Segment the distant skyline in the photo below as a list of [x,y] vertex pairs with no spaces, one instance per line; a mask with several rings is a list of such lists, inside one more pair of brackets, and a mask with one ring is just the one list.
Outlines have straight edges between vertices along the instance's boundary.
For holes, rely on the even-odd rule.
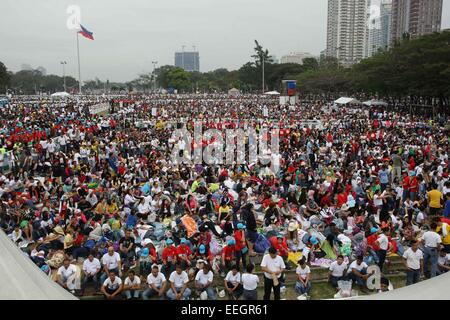
[[[158,65],[174,65],[174,53],[185,45],[188,52],[195,45],[200,54],[201,73],[223,67],[233,71],[252,59],[255,38],[278,58],[293,52],[309,52],[317,57],[326,45],[327,13],[327,0],[170,0],[126,0],[47,0],[43,1],[23,0],[1,0],[0,7],[2,14],[0,33],[0,59],[10,70],[17,72],[24,63],[36,68],[42,65],[49,74],[62,74],[61,61],[67,61],[66,74],[77,78],[76,33],[67,29],[66,22],[69,16],[66,12],[68,5],[78,5],[81,9],[81,23],[93,33],[95,40],[91,41],[80,37],[80,44],[83,81],[99,78],[104,81],[108,79],[112,82],[123,82],[132,80],[142,73],[153,71],[152,61],[158,61]],[[442,29],[450,28],[450,0],[444,0]]]

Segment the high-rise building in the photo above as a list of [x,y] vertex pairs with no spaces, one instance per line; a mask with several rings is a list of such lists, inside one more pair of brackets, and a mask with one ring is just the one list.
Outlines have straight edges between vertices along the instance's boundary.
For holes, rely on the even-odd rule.
[[299,52],[293,52],[288,55],[282,56],[281,61],[282,64],[290,63],[303,64],[303,60],[307,58],[314,58],[314,56],[309,53]]
[[327,42],[326,56],[337,58],[340,63],[345,66],[350,66],[362,60],[366,55],[367,28],[366,26],[368,5],[367,4],[368,0],[328,0],[328,15]]
[[175,55],[175,66],[178,67],[182,68],[186,71],[195,71],[199,72],[200,70],[199,57],[199,52],[176,52]]
[[365,56],[370,57],[379,50],[384,50],[388,49],[390,43],[391,29],[392,0],[371,0],[368,2],[369,8],[368,7],[367,29],[366,52]]
[[420,36],[436,32],[440,32],[441,26],[442,14],[443,0],[393,0],[392,7],[392,20],[391,43],[402,38],[406,33],[412,37]]

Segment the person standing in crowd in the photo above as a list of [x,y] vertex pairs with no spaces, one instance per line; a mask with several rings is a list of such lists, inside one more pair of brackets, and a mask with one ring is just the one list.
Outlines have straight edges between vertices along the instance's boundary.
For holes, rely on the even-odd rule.
[[424,248],[424,274],[430,278],[434,278],[437,274],[438,260],[440,245],[442,241],[440,235],[436,232],[437,226],[436,222],[432,222],[429,227],[431,228],[422,235],[422,241]]
[[421,277],[424,273],[424,262],[422,250],[418,249],[419,245],[419,241],[414,241],[411,246],[411,247],[406,250],[403,255],[403,259],[407,270],[406,271],[407,274],[406,285],[411,285],[419,282]]
[[242,276],[243,296],[244,300],[258,300],[257,289],[259,282],[259,277],[253,273],[254,268],[254,264],[250,263],[251,264],[248,264],[246,268],[246,272],[242,274]]
[[436,216],[441,214],[441,211],[443,199],[443,194],[437,189],[437,185],[433,183],[430,192],[429,190],[427,194],[428,196],[428,202],[429,214],[432,216]]
[[378,239],[377,237],[376,243],[380,250],[376,251],[376,252],[378,256],[378,268],[379,266],[381,272],[383,272],[383,269],[388,251],[390,248],[390,244],[388,239],[388,235],[390,230],[388,227],[386,227],[379,230],[378,231]]
[[277,251],[274,247],[270,247],[268,253],[264,255],[261,264],[261,269],[264,273],[264,300],[270,300],[271,291],[273,290],[275,300],[280,300],[280,289],[281,287],[280,280],[286,268],[285,264],[281,256],[277,255]]

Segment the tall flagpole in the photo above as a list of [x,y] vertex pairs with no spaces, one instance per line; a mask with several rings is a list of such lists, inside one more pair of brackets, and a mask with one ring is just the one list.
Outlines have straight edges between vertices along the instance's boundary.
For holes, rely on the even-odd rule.
[[79,88],[79,92],[80,96],[82,92],[81,87],[82,89],[81,80],[81,74],[80,63],[80,59],[79,42],[79,32],[77,32],[77,45],[78,61],[78,72]]

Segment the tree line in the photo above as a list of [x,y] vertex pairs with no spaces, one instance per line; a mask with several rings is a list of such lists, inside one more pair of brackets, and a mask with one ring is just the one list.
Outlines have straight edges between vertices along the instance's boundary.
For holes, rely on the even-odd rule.
[[[450,91],[450,30],[413,39],[405,38],[399,41],[389,50],[381,50],[370,58],[364,60],[350,68],[343,68],[335,58],[324,57],[320,59],[310,58],[304,59],[303,64],[276,64],[268,51],[256,40],[252,59],[237,70],[232,71],[222,68],[208,72],[189,72],[177,67],[167,65],[158,68],[153,73],[143,74],[131,81],[124,83],[115,83],[103,82],[98,79],[85,81],[83,86],[85,90],[101,90],[130,92],[135,90],[149,92],[156,88],[175,89],[179,92],[225,92],[234,87],[244,92],[259,94],[262,90],[262,68],[264,63],[265,77],[265,90],[280,90],[282,79],[297,79],[300,94],[334,98],[341,95],[355,95],[364,94],[397,101],[405,101],[409,103],[429,105],[433,103],[448,106]],[[38,70],[20,71],[16,73],[8,72],[5,66],[0,62],[0,90],[4,87],[12,88],[17,93],[34,93],[38,88],[42,91],[62,91],[62,77],[51,75],[42,75]],[[67,88],[76,90],[78,83],[74,78],[66,77]]]

